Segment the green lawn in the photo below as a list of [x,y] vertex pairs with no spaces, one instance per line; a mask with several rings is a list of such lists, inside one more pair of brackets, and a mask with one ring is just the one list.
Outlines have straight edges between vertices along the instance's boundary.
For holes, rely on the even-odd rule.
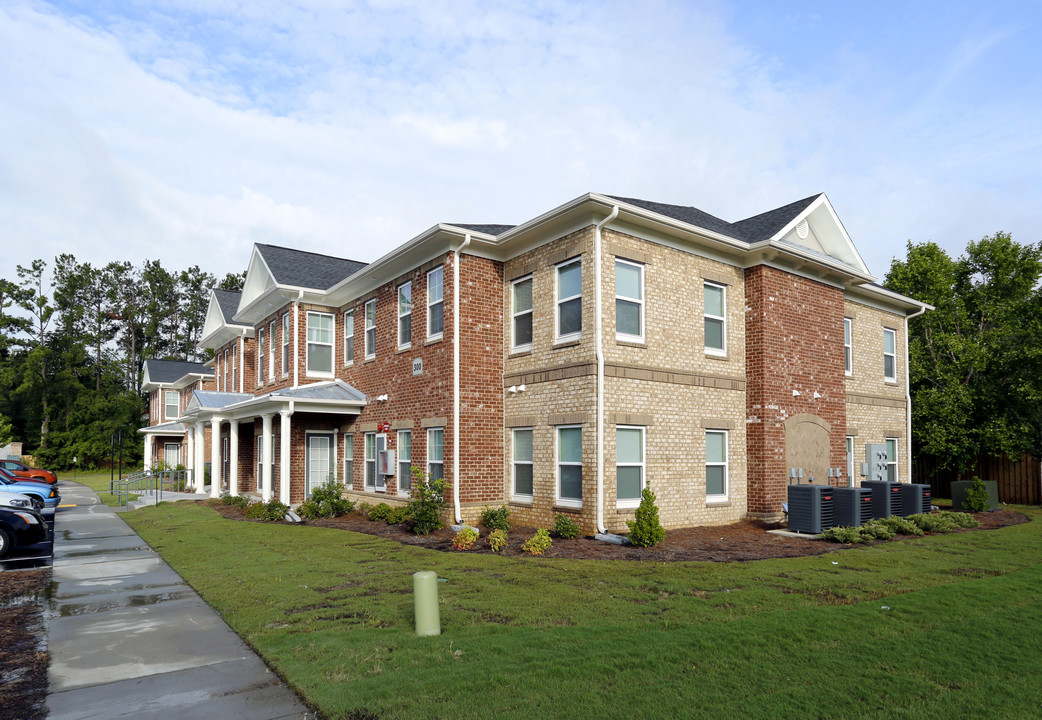
[[[201,504],[178,503],[128,513],[124,517],[280,673],[329,718],[785,718],[1036,718],[1042,705],[1042,642],[1042,523],[1039,509],[1022,508],[1034,521],[1010,528],[913,539],[807,558],[729,564],[551,560],[435,552],[349,532],[321,528],[228,521]],[[438,571],[443,635],[430,639],[413,635],[412,572]]]

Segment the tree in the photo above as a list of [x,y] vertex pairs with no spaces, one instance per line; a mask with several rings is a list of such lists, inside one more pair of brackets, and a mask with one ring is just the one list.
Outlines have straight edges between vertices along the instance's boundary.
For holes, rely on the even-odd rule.
[[21,283],[19,304],[30,314],[29,339],[26,344],[29,350],[25,363],[26,367],[18,392],[32,397],[39,402],[40,412],[40,445],[46,447],[50,421],[50,410],[48,401],[51,349],[48,344],[49,325],[54,311],[45,289],[44,275],[46,268],[46,261],[37,259],[28,267],[18,265],[17,270]]

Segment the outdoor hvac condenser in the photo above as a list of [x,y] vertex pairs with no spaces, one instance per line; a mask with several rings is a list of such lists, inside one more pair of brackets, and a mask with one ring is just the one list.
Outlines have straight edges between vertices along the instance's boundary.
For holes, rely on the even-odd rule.
[[901,515],[905,517],[915,514],[929,512],[932,504],[931,486],[927,484],[900,484],[902,500]]
[[834,526],[834,515],[833,500],[835,488],[827,485],[806,484],[808,485],[788,485],[788,530],[816,534]]
[[835,525],[842,527],[856,527],[864,524],[873,518],[872,490],[864,487],[840,487],[834,489],[834,507]]
[[884,518],[894,515],[902,515],[902,495],[901,484],[881,481],[862,480],[861,487],[872,489],[873,518]]

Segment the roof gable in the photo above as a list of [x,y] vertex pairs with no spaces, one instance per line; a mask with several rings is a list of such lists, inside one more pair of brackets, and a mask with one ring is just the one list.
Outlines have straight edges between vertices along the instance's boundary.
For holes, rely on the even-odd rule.
[[175,385],[189,376],[203,375],[209,377],[213,377],[213,370],[202,363],[186,361],[148,359],[143,362],[143,389],[147,390],[166,385]]
[[775,231],[768,239],[774,242],[801,247],[814,253],[825,256],[865,274],[870,274],[867,267],[824,193],[812,198],[808,205]]
[[272,278],[277,285],[318,290],[326,290],[365,267],[366,263],[342,258],[259,243],[256,247],[262,257]]

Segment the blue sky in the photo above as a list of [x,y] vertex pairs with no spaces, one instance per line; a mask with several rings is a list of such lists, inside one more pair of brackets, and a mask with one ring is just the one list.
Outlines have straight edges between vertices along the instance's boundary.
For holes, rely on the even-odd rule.
[[439,221],[517,223],[590,190],[694,206],[732,221],[825,191],[873,273],[881,278],[908,241],[936,241],[957,256],[969,241],[1002,229],[1023,243],[1042,240],[1042,52],[1042,4],[1035,2],[644,2],[380,2],[187,0],[151,2],[5,2],[0,7],[0,246],[0,276],[14,278],[14,266],[67,251],[87,261],[160,259],[169,269],[198,264],[219,274],[244,269],[252,242],[268,242],[370,261]]

